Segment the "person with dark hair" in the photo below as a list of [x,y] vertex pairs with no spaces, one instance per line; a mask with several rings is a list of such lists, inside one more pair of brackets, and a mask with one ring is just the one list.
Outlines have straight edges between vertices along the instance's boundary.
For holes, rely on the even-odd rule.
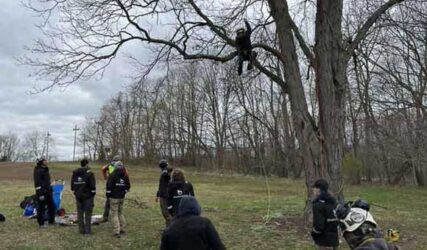
[[245,22],[246,30],[243,28],[238,29],[236,33],[236,45],[238,53],[238,74],[241,75],[243,70],[243,63],[244,61],[248,61],[247,71],[248,70],[252,70],[253,68],[253,63],[255,59],[256,55],[256,53],[252,51],[253,48],[251,42],[251,38],[252,30],[250,25],[246,19],[243,21]]
[[175,169],[172,173],[172,177],[167,189],[168,191],[167,202],[169,214],[173,217],[180,211],[178,207],[182,198],[186,196],[195,196],[193,187],[190,182],[186,181],[184,173],[181,169]]
[[167,189],[171,178],[170,173],[171,169],[169,168],[168,167],[168,162],[165,160],[161,160],[158,165],[161,171],[159,182],[158,190],[156,194],[156,202],[160,202],[160,208],[163,216],[165,220],[166,227],[170,225],[171,219],[172,219],[167,207],[168,207],[167,202],[168,193]]
[[40,227],[43,228],[44,226],[46,207],[48,212],[48,223],[52,226],[55,222],[55,207],[53,202],[52,195],[51,180],[48,165],[47,167],[48,160],[44,157],[40,157],[37,161],[36,167],[34,169],[33,177],[34,181],[35,189],[37,197],[37,220]]
[[329,194],[328,189],[329,185],[327,181],[323,179],[318,179],[312,187],[314,198],[312,203],[313,207],[313,228],[311,234],[316,246],[320,250],[336,250],[339,244],[338,237],[338,220],[335,213],[335,208],[337,205],[336,199]]
[[160,250],[178,250],[182,249],[189,250],[222,250],[226,249],[221,240],[215,228],[209,219],[201,217],[200,218],[201,210],[200,206],[195,198],[191,196],[182,197],[179,207],[179,211],[175,219],[171,223],[169,227],[165,230],[162,236]]
[[96,183],[94,175],[89,168],[87,159],[83,159],[80,163],[81,167],[73,171],[71,182],[71,189],[75,196],[76,200],[77,212],[79,228],[79,233],[85,235],[91,235],[91,220],[94,204],[94,197],[96,193]]
[[124,230],[126,223],[125,218],[123,214],[123,207],[124,199],[126,194],[130,189],[130,181],[128,175],[126,174],[123,162],[119,161],[115,163],[115,169],[112,173],[108,178],[106,188],[106,195],[110,200],[111,207],[110,207],[114,225],[114,236],[120,238],[122,234],[126,234]]

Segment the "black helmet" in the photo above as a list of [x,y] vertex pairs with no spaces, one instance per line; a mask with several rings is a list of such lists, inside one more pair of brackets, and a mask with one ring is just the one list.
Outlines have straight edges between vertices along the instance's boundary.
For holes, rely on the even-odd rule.
[[360,208],[365,210],[368,211],[369,211],[370,207],[369,203],[366,201],[361,199],[357,199],[357,200],[353,202],[352,207]]
[[159,161],[159,164],[158,164],[161,169],[163,169],[167,167],[168,165],[168,164],[167,160],[163,159]]

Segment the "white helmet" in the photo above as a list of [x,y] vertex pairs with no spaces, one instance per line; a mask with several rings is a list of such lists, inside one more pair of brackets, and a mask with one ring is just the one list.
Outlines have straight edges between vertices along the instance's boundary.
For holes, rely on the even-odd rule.
[[376,228],[377,224],[373,218],[373,217],[370,212],[365,210],[361,208],[353,207],[350,211],[345,218],[341,220],[341,222],[345,227],[342,233],[347,232],[352,232],[354,231],[361,226],[364,222],[368,222],[372,223]]

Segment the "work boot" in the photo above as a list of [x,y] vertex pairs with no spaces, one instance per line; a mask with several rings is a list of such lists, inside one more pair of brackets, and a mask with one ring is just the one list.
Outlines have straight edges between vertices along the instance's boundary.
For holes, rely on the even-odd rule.
[[116,233],[113,235],[117,238],[121,238],[121,235],[117,233]]
[[120,234],[122,235],[126,235],[126,232],[124,230],[120,230]]

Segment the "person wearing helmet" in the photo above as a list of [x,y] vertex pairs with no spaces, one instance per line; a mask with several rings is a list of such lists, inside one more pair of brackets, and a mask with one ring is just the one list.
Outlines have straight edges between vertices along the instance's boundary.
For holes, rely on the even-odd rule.
[[171,178],[170,174],[171,170],[168,166],[168,162],[165,160],[161,160],[158,165],[161,171],[161,175],[160,176],[158,190],[156,196],[156,202],[160,202],[160,206],[162,214],[165,220],[166,227],[168,227],[170,223],[172,218],[168,211],[167,206],[167,201],[168,193],[167,188]]
[[339,242],[338,239],[338,220],[336,217],[335,210],[334,210],[337,204],[336,199],[329,194],[328,189],[329,185],[327,181],[323,179],[318,179],[312,187],[313,193],[315,197],[312,203],[313,215],[313,228],[311,234],[314,241],[317,249],[322,250],[333,250],[338,249]]
[[114,226],[114,236],[119,238],[125,233],[124,228],[126,223],[123,211],[123,205],[125,196],[129,191],[131,186],[129,178],[125,171],[124,165],[121,161],[115,162],[115,169],[112,173],[108,178],[106,186],[106,196],[110,199],[111,209],[112,218]]
[[252,70],[253,68],[253,62],[256,56],[256,54],[252,52],[253,47],[252,46],[250,37],[251,37],[252,30],[250,25],[246,19],[243,21],[245,22],[246,30],[243,28],[238,29],[236,32],[236,44],[238,55],[238,74],[241,75],[242,73],[243,67],[243,63],[244,61],[248,61],[247,71],[248,70]]
[[52,197],[52,193],[51,180],[48,166],[47,165],[48,160],[44,157],[40,157],[37,161],[36,167],[34,168],[34,172],[33,176],[36,194],[37,196],[37,220],[40,228],[44,227],[45,215],[46,207],[48,211],[48,223],[52,225],[55,223],[55,208]]
[[[119,155],[115,155],[112,159],[110,163],[106,165],[102,166],[101,171],[104,180],[107,180],[114,170],[114,167],[115,163],[121,160],[121,158]],[[110,201],[107,197],[104,206],[103,218],[99,221],[102,222],[107,222],[108,220],[110,209]]]
[[336,210],[337,216],[340,220],[340,225],[345,239],[350,248],[356,250],[397,250],[398,248],[392,244],[385,241],[381,236],[377,229],[377,224],[372,215],[369,211],[370,207],[366,201],[358,199],[354,202],[349,202],[344,205],[339,204]]

